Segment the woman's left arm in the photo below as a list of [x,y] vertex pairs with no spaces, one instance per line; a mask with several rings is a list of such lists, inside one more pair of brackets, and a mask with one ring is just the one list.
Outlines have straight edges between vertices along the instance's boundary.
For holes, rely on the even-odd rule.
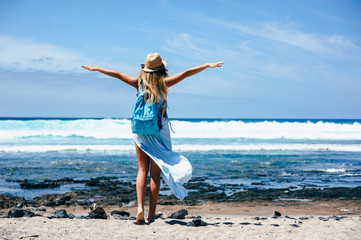
[[208,63],[191,68],[188,69],[183,72],[177,74],[173,76],[166,78],[165,81],[168,87],[170,87],[180,82],[186,78],[187,78],[203,71],[208,68],[213,68],[220,67],[224,64],[224,60],[220,62],[212,63]]
[[126,83],[136,88],[138,88],[138,78],[122,73],[119,72],[114,70],[108,69],[102,67],[90,66],[82,66],[83,68],[88,70],[91,71],[97,71],[111,77],[117,78]]

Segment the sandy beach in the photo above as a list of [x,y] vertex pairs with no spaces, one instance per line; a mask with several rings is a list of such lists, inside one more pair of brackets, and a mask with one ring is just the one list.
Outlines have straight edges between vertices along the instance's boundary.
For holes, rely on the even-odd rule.
[[[292,201],[275,202],[259,201],[237,203],[205,203],[201,205],[193,206],[179,205],[165,206],[159,205],[158,210],[163,213],[163,217],[150,224],[139,226],[134,224],[134,220],[128,220],[109,214],[114,210],[128,211],[132,217],[136,215],[136,206],[118,208],[113,206],[104,208],[108,216],[106,220],[100,219],[48,219],[46,215],[58,209],[65,209],[67,213],[75,216],[86,215],[91,211],[81,206],[49,208],[42,212],[37,212],[44,216],[40,217],[4,218],[0,219],[0,239],[7,239],[133,239],[361,239],[361,205],[359,200],[351,201],[334,200],[330,201],[298,202]],[[189,212],[184,219],[171,219],[170,215],[180,209],[185,209]],[[201,216],[201,220],[206,223],[206,226],[186,226],[197,216]],[[281,216],[275,217],[274,211],[281,212]],[[2,215],[6,215],[7,209],[2,211]],[[35,209],[25,208],[31,211]]]
[[[109,177],[85,180],[85,185],[92,187],[59,194],[46,194],[27,200],[23,197],[0,194],[0,239],[159,239],[314,239],[361,239],[361,194],[360,187],[352,188],[330,188],[320,189],[316,188],[292,189],[267,189],[253,188],[246,191],[240,191],[228,196],[223,192],[225,188],[212,186],[203,179],[195,178],[186,185],[190,188],[198,191],[191,191],[184,201],[177,200],[174,195],[159,195],[157,211],[163,213],[156,221],[150,224],[139,226],[134,224],[137,209],[135,187],[133,183]],[[62,184],[75,181],[71,179],[60,179],[55,181],[44,181],[39,183],[19,182],[22,187],[35,188],[48,184]],[[188,212],[182,217],[175,217],[171,215],[184,209]],[[126,215],[113,214],[113,211],[125,211]],[[61,216],[53,214],[57,211],[67,212]],[[94,219],[94,211],[103,219]]]
[[[195,182],[188,182],[188,186],[199,190],[190,193],[185,201],[180,201],[173,196],[160,195],[158,201],[157,212],[162,213],[153,223],[140,226],[133,224],[137,213],[135,185],[114,179],[103,178],[89,180],[87,184],[93,187],[88,190],[81,190],[60,194],[47,194],[27,200],[22,197],[0,194],[0,239],[153,239],[307,239],[361,239],[361,205],[360,188],[327,188],[323,189],[307,188],[298,190],[282,189],[253,189],[238,192],[230,196],[220,193],[215,193],[216,189],[203,181],[199,183]],[[176,217],[172,214],[184,210],[188,212],[182,217]],[[94,212],[99,213],[102,219],[94,219]],[[125,215],[114,214],[114,211],[124,211]],[[65,213],[62,217],[54,213],[59,211]],[[8,214],[15,211],[22,214]],[[64,179],[56,182],[64,182]]]
[[361,233],[361,219],[357,216],[350,216],[339,221],[331,220],[324,222],[318,219],[319,215],[307,220],[299,220],[300,216],[290,216],[296,219],[281,218],[262,220],[256,220],[252,217],[248,216],[222,215],[206,215],[202,217],[209,225],[205,227],[187,227],[186,224],[190,220],[158,220],[150,225],[137,226],[130,221],[112,219],[106,220],[60,219],[45,219],[41,217],[32,218],[10,219],[1,219],[1,239],[110,239],[360,239]]

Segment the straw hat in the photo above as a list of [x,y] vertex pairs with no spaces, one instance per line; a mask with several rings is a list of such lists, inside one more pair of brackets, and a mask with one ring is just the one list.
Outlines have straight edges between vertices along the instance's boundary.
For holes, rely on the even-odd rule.
[[166,65],[166,62],[162,60],[159,54],[157,53],[149,53],[147,56],[144,68],[143,67],[143,71],[148,72],[155,72],[164,69]]

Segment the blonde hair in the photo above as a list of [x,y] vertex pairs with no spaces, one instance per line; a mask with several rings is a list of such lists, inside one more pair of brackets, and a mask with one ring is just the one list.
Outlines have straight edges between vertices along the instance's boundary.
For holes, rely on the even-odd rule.
[[165,78],[168,77],[167,69],[163,69],[155,72],[146,72],[142,70],[141,71],[138,78],[138,89],[143,89],[145,92],[144,96],[144,100],[148,103],[157,103],[160,101],[161,95],[165,97],[166,98],[168,94],[168,88],[165,82]]

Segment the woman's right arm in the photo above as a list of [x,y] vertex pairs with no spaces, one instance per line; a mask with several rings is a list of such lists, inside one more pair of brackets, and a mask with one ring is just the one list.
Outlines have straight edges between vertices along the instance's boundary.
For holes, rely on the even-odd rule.
[[138,88],[138,78],[122,73],[119,72],[114,70],[108,69],[102,67],[88,66],[82,66],[83,68],[88,70],[91,71],[97,71],[111,77],[117,78],[126,83],[136,88]]
[[165,79],[165,81],[168,87],[170,87],[180,82],[186,78],[194,75],[200,72],[206,70],[204,69],[210,68],[221,67],[224,63],[224,61],[220,61],[222,62],[211,63],[207,63],[196,67],[190,68],[181,73],[179,73],[175,75]]

